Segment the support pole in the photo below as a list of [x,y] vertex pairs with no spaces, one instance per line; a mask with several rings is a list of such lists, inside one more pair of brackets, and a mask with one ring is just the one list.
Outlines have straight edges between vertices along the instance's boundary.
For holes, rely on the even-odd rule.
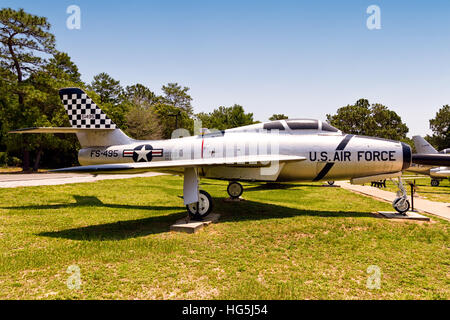
[[414,198],[415,186],[416,182],[415,179],[413,184],[411,184],[411,211],[415,211],[414,208]]

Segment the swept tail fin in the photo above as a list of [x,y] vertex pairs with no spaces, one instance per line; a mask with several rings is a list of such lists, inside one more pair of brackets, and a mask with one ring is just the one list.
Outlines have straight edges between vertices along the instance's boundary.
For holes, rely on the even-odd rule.
[[437,154],[438,152],[431,144],[422,137],[420,136],[413,136],[412,139],[413,139],[416,150],[417,153],[422,154]]
[[84,91],[78,88],[64,88],[59,91],[60,98],[69,117],[70,122],[73,128],[103,129],[116,129],[116,125],[112,121],[87,95]]

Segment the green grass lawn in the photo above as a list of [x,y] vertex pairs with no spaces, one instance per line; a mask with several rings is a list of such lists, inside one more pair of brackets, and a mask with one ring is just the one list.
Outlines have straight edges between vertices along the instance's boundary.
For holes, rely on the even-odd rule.
[[[182,179],[173,175],[123,180],[110,180],[70,185],[0,189],[0,299],[283,299],[449,299],[450,279],[449,222],[432,217],[433,223],[393,221],[375,217],[371,212],[391,209],[391,205],[338,188],[323,188],[316,184],[290,184],[278,190],[272,186],[244,184],[246,201],[235,203],[222,202],[226,195],[226,182],[203,180],[201,186],[215,198],[215,211],[222,214],[219,223],[211,225],[195,234],[169,232],[169,225],[186,214],[182,201]],[[370,265],[379,266],[381,273],[380,289],[368,289],[366,285],[370,275],[367,270]],[[80,268],[81,289],[69,289],[66,283],[71,275],[66,271],[72,264]]]
[[[437,187],[432,187],[430,183],[431,180],[430,177],[424,176],[417,178],[419,175],[415,175],[410,178],[406,174],[403,178],[404,183],[405,181],[405,186],[409,195],[411,190],[408,182],[413,183],[415,179],[416,186],[416,190],[415,194],[420,197],[427,200],[445,202],[450,203],[450,181],[447,179],[440,181],[440,185]],[[384,190],[395,192],[399,189],[388,179],[386,182],[386,189]]]
[[22,168],[20,167],[1,167],[0,165],[0,174],[9,173],[7,174],[14,173],[18,173],[22,171]]

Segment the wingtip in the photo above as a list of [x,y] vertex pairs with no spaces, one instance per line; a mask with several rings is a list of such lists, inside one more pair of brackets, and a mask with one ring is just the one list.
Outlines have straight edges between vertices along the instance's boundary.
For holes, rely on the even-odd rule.
[[22,133],[32,130],[37,129],[37,127],[33,127],[29,128],[25,128],[15,129],[8,132],[8,134],[15,133]]

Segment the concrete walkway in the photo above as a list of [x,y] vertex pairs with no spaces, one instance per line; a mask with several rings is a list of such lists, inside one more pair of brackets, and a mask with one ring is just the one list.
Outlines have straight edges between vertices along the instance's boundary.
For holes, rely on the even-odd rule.
[[97,175],[83,174],[57,173],[46,173],[24,174],[0,174],[0,188],[28,187],[30,186],[57,185],[75,183],[82,183],[93,182],[101,180],[116,179],[126,179],[140,177],[150,177],[160,175],[163,173],[146,172],[148,173],[136,174],[101,174]]
[[[432,201],[424,199],[414,197],[414,209],[423,212],[438,216],[447,220],[450,220],[450,203]],[[336,183],[343,188],[352,191],[390,202],[392,202],[397,197],[395,193],[379,189],[375,187],[358,185],[353,185],[346,181],[340,181]],[[409,200],[410,202],[410,195]]]

